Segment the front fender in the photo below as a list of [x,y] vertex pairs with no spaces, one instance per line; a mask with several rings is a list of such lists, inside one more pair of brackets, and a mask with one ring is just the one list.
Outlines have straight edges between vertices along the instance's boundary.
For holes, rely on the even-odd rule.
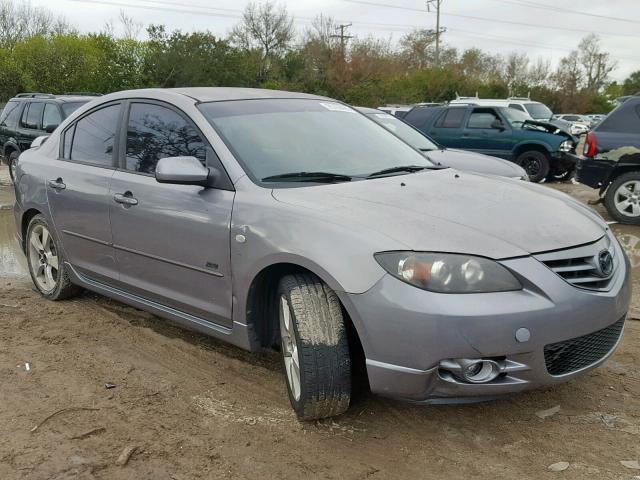
[[516,144],[513,150],[514,152],[518,152],[520,153],[525,151],[532,146],[540,147],[544,149],[549,155],[558,150],[558,148],[553,148],[549,143],[539,140],[522,140]]

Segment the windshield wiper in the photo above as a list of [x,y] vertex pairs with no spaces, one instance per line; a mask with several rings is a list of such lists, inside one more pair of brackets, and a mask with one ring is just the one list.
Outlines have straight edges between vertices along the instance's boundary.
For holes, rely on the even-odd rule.
[[328,172],[290,172],[266,177],[262,178],[262,181],[267,182],[275,182],[279,181],[290,182],[317,182],[321,183],[326,182],[334,182],[351,181],[353,178],[347,175]]
[[403,166],[400,166],[389,168],[374,172],[368,175],[367,178],[372,178],[389,174],[405,172],[412,173],[427,169],[438,169],[442,168],[435,165],[431,166],[411,165],[407,165]]

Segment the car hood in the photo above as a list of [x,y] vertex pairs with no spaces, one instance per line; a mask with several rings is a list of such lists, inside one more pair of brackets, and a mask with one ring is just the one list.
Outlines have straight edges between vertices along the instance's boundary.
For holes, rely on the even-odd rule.
[[476,172],[484,174],[501,176],[513,178],[520,178],[527,175],[523,168],[509,161],[486,155],[461,150],[451,149],[443,149],[424,152],[429,159],[442,165],[454,168],[458,170]]
[[571,247],[595,241],[605,234],[607,226],[597,215],[568,196],[545,187],[515,180],[443,169],[438,171],[426,171],[413,174],[327,185],[276,189],[271,193],[276,200],[300,208],[301,221],[309,221],[310,216],[319,215],[350,230],[360,229],[363,233],[376,232],[379,238],[389,238],[396,241],[379,245],[380,250],[403,248],[410,250],[466,253],[501,259]]

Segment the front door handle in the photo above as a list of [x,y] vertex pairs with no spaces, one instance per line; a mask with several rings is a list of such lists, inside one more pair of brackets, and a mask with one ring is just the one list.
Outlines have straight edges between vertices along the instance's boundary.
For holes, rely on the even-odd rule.
[[48,182],[48,186],[53,189],[58,190],[62,190],[66,189],[66,185],[63,182],[62,178],[58,178],[55,180],[49,180]]
[[122,204],[126,206],[131,206],[136,205],[138,204],[138,200],[132,196],[132,192],[128,191],[123,194],[118,193],[114,194],[114,201],[118,203]]

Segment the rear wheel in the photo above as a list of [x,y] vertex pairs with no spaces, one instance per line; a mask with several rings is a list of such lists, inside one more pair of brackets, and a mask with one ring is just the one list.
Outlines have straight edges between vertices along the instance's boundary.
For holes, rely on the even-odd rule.
[[640,171],[626,173],[616,178],[608,188],[605,197],[605,206],[610,215],[616,220],[622,223],[633,224],[640,224]]
[[17,162],[19,154],[17,151],[12,151],[9,155],[8,160],[8,164],[10,176],[12,182],[15,182],[16,174]]
[[60,300],[68,298],[78,293],[79,288],[71,283],[58,241],[42,215],[35,215],[29,224],[25,241],[29,271],[34,285],[43,296],[51,300]]
[[277,299],[282,358],[286,376],[288,393],[291,404],[298,417],[302,420],[312,420],[338,415],[346,411],[349,405],[351,393],[351,366],[347,335],[340,303],[335,293],[317,277],[311,274],[296,274],[283,277],[279,285]]
[[521,153],[516,159],[516,163],[525,169],[529,177],[530,181],[536,183],[540,182],[548,176],[550,167],[549,164],[549,159],[547,155],[537,150],[532,150]]

